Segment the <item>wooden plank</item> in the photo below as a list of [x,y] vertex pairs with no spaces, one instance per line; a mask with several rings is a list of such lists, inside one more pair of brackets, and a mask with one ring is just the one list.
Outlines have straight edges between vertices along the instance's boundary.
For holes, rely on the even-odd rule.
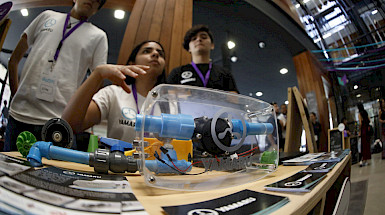
[[139,23],[146,1],[147,0],[141,0],[136,3],[129,18],[125,32],[120,49],[117,64],[125,65],[127,62],[130,53],[134,46],[135,36],[136,38],[136,33],[139,27]]
[[287,114],[286,133],[284,149],[285,152],[298,152],[301,144],[302,126],[302,122],[296,99],[295,100],[294,94],[292,88],[288,88],[288,103],[289,101],[288,107]]
[[314,153],[319,151],[318,150],[316,146],[316,140],[315,142],[313,127],[310,122],[310,115],[308,111],[308,109],[299,91],[296,87],[293,87],[293,93],[296,100],[300,114],[302,123],[305,131],[306,140],[308,149],[310,153]]
[[[182,31],[181,45],[183,43],[184,35],[192,26],[193,12],[193,0],[186,0],[185,4],[184,15],[184,19]],[[184,65],[190,63],[191,59],[191,54],[183,48],[181,50],[181,58],[180,65]]]
[[162,24],[164,19],[164,15],[166,4],[166,0],[159,0],[156,2],[155,9],[153,15],[151,24],[148,38],[151,40],[160,41],[160,36],[162,32]]
[[[172,34],[170,47],[170,51],[171,53],[169,63],[168,65],[170,69],[180,66],[181,58],[181,50],[182,46],[181,44],[183,40],[183,34],[182,30],[183,24],[181,21],[183,19],[185,0],[181,1],[182,0],[178,0],[175,5],[174,16],[172,27]],[[173,54],[176,53],[178,54]]]
[[171,56],[171,42],[170,38],[172,37],[172,26],[174,18],[174,13],[176,0],[167,0],[167,1],[164,14],[166,14],[167,15],[163,18],[162,27],[162,32],[160,36],[160,43],[164,46],[166,57],[166,63],[167,61],[166,68],[166,72],[168,75],[168,73],[172,68],[170,70],[169,63]]
[[146,0],[146,4],[145,5],[139,22],[140,22],[139,26],[136,32],[136,35],[134,45],[135,46],[140,43],[144,41],[149,39],[149,35],[152,19],[153,21],[153,15],[155,7],[157,1],[155,0]]

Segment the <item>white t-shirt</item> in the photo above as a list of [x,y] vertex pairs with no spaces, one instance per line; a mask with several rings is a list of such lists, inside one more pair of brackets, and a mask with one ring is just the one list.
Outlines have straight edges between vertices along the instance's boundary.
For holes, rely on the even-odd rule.
[[[282,121],[283,126],[285,126],[287,121],[286,117],[287,116],[281,113],[277,118],[281,121]],[[285,138],[286,134],[286,128],[282,128],[282,138]]]
[[[78,28],[63,42],[57,62],[53,68],[52,73],[56,81],[53,88],[54,93],[53,102],[43,100],[36,97],[43,76],[42,71],[49,72],[52,64],[47,61],[52,60],[59,43],[62,38],[63,29],[67,14],[57,12],[48,10],[43,12],[38,16],[34,20],[24,31],[28,39],[28,46],[32,48],[26,61],[20,78],[19,87],[12,101],[10,111],[10,115],[19,121],[30,124],[43,125],[47,121],[52,118],[60,117],[70,98],[81,84],[86,75],[87,69],[94,70],[96,66],[107,63],[108,44],[105,32],[88,22],[84,23]],[[70,16],[71,27],[73,27],[80,21]]]
[[[138,112],[133,94],[133,93],[128,94],[121,87],[114,85],[110,85],[105,87],[100,90],[94,95],[93,99],[98,106],[101,112],[101,120],[108,119],[107,133],[107,137],[122,140],[128,142],[132,142],[135,138],[136,134],[135,129],[136,115]],[[146,98],[137,93],[138,105],[139,109],[141,108]]]

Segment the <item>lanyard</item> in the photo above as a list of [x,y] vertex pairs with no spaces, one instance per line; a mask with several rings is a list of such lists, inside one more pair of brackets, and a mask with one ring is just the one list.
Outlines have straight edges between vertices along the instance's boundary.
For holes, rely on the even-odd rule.
[[[137,91],[135,83],[134,82],[131,86],[133,95],[135,100],[137,110],[137,114],[140,114],[140,110],[138,106],[138,100]],[[154,108],[152,109],[150,114],[153,115],[154,113]]]
[[76,24],[70,31],[66,33],[67,26],[70,19],[70,13],[67,14],[67,15],[63,29],[62,39],[61,40],[56,50],[54,57],[54,61],[57,61],[61,48],[65,39],[69,36],[86,21],[84,20],[83,20]]
[[134,83],[130,86],[132,86],[132,91],[135,101],[138,115],[140,112],[138,105],[138,100],[137,91],[135,83]]
[[212,62],[209,63],[209,68],[204,78],[202,73],[194,62],[192,60],[191,64],[195,70],[198,74],[203,83],[204,87],[206,87],[208,82],[212,66]]

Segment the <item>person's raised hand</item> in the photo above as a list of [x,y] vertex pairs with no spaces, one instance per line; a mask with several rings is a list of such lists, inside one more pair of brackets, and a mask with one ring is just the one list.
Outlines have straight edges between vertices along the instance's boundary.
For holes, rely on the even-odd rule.
[[113,84],[120,86],[128,93],[132,92],[131,91],[125,81],[126,77],[126,75],[135,78],[139,76],[139,75],[143,75],[146,74],[146,69],[147,71],[150,67],[149,66],[141,65],[113,65],[108,64],[104,65],[101,65],[97,67],[94,71],[95,72],[99,75],[102,80],[106,79],[110,80]]

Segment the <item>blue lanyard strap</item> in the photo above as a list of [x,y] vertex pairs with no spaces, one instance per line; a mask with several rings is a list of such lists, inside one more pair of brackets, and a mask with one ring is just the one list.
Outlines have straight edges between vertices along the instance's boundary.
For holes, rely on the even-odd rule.
[[212,66],[212,62],[209,63],[209,68],[204,78],[202,73],[194,62],[192,60],[191,64],[195,70],[198,74],[203,83],[204,87],[206,87],[208,82]]
[[83,20],[76,24],[70,31],[66,33],[67,26],[70,19],[70,13],[67,13],[67,15],[63,29],[62,39],[61,39],[60,43],[59,43],[54,56],[54,60],[57,61],[61,48],[65,39],[69,37],[73,32],[83,24],[86,20]]
[[138,105],[138,100],[137,91],[135,83],[134,83],[130,86],[132,86],[132,91],[135,101],[137,110],[137,114],[141,113],[140,112]]

